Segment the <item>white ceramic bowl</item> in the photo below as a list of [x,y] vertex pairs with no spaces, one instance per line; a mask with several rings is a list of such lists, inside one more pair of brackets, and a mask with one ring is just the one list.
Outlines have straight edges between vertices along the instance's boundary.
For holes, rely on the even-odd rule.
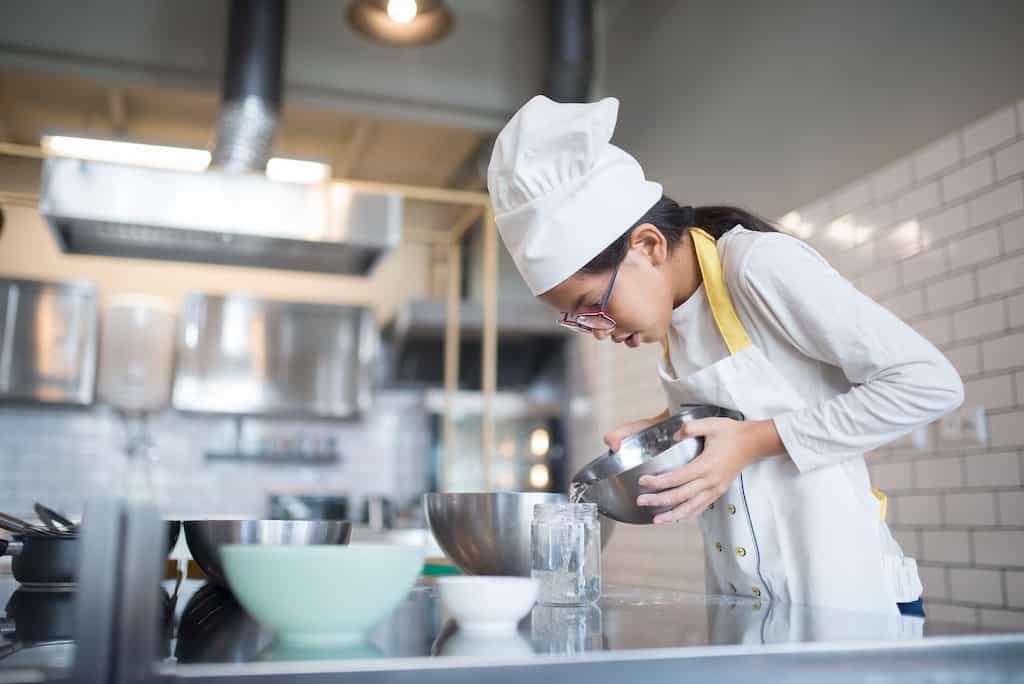
[[422,548],[400,545],[356,544],[347,546],[331,545],[281,546],[277,545],[225,545],[221,547],[221,556],[230,589],[247,612],[259,621],[276,629],[280,643],[290,647],[317,648],[356,645],[365,641],[367,631],[397,607],[410,591],[422,569],[423,553]]
[[462,631],[473,634],[498,634],[515,632],[519,621],[529,613],[536,601],[539,582],[530,578],[505,576],[448,576],[437,579],[441,600]]

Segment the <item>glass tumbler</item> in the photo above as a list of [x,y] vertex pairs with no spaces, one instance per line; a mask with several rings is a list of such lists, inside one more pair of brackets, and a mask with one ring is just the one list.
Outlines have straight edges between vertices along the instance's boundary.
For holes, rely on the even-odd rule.
[[544,605],[585,605],[597,601],[601,594],[601,543],[600,522],[596,505],[589,503],[536,504],[532,521],[531,558],[531,576],[539,582],[538,603]]

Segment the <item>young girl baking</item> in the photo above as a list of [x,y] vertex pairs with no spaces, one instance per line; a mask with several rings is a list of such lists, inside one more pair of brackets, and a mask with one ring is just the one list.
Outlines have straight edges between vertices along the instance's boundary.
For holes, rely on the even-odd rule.
[[605,435],[612,450],[623,438],[668,416],[684,404],[711,404],[742,412],[746,420],[708,419],[686,423],[684,435],[705,437],[705,449],[694,461],[674,471],[642,479],[638,505],[671,508],[655,518],[657,524],[697,517],[705,539],[707,591],[880,613],[921,615],[921,586],[914,559],[905,557],[885,524],[885,497],[871,487],[863,454],[959,407],[964,393],[959,375],[937,349],[894,315],[857,290],[808,245],[752,214],[728,206],[684,207],[667,197],[631,156],[611,143],[619,104],[613,97],[589,104],[560,104],[539,95],[523,106],[498,135],[488,173],[488,185],[501,237],[532,293],[561,313],[561,325],[630,347],[656,343],[665,349],[657,372],[669,398],[666,412],[627,424]]

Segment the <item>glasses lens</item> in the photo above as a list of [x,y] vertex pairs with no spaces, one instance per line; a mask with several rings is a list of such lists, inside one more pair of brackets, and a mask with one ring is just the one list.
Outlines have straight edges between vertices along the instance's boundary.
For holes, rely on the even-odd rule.
[[604,331],[609,331],[615,327],[614,321],[602,314],[583,314],[576,317],[576,322],[581,326],[589,330]]
[[562,319],[557,322],[563,327],[578,333],[583,333],[585,334],[590,332],[590,330],[586,328],[582,327],[576,322],[570,319]]

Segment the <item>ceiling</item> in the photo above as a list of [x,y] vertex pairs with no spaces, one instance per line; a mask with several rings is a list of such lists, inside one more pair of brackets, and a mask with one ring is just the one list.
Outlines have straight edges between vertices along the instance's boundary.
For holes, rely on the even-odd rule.
[[[50,130],[196,147],[209,147],[220,102],[217,94],[178,89],[136,86],[53,74],[0,70],[0,141],[36,145],[42,132]],[[481,188],[480,177],[466,179],[458,173],[465,163],[471,165],[480,144],[487,136],[482,131],[415,120],[400,120],[345,113],[286,102],[274,145],[274,156],[319,160],[331,164],[335,177],[437,187]],[[420,230],[439,231],[450,227],[461,208],[422,202],[407,202],[406,225]],[[34,176],[26,189],[26,179],[20,179],[17,190],[30,190],[37,177],[38,164],[19,163]],[[7,159],[8,172],[1,177],[10,177],[13,161]]]

